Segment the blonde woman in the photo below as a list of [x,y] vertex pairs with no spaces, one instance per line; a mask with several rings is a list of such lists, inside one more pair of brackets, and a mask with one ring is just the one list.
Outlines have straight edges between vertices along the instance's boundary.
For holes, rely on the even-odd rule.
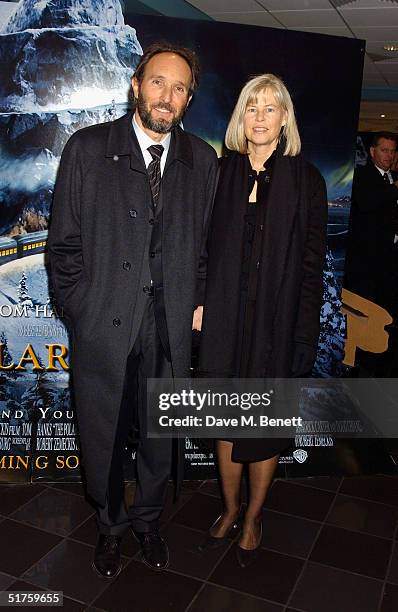
[[[210,235],[207,286],[199,361],[199,371],[203,377],[281,377],[304,376],[310,372],[315,360],[319,331],[319,318],[322,296],[322,274],[326,245],[327,205],[325,183],[318,170],[300,156],[301,145],[292,100],[284,83],[273,74],[265,74],[249,80],[241,92],[227,129],[225,142],[229,152],[222,160]],[[262,508],[277,464],[280,451],[286,446],[286,440],[264,439],[217,440],[216,446],[224,506],[224,511],[212,526],[202,549],[218,546],[237,525],[240,506],[240,492],[243,466],[248,465],[250,495],[237,548],[238,561],[243,568],[254,560],[262,539]]]

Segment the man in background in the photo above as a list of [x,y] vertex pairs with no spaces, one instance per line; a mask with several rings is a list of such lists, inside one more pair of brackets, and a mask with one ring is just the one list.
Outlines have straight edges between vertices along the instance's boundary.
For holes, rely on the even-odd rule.
[[397,268],[398,236],[397,220],[398,216],[398,176],[391,169],[393,164],[397,146],[396,135],[388,132],[375,133],[370,150],[370,158],[367,164],[356,168],[353,181],[351,210],[345,269],[345,287],[384,308],[393,316],[397,316],[397,292],[398,272]]

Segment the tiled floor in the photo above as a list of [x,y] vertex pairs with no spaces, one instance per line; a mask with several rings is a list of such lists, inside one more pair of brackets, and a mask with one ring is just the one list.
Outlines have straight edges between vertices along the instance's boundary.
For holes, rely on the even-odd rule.
[[[85,502],[83,490],[80,484],[34,485],[0,485],[0,590],[63,590],[65,611],[91,610],[147,612],[392,612],[398,611],[398,476],[366,476],[345,478],[314,478],[274,481],[264,512],[264,535],[262,548],[255,565],[243,571],[238,565],[235,556],[235,541],[228,541],[222,548],[204,555],[198,553],[197,546],[221,508],[216,482],[187,483],[177,504],[171,502],[171,490],[163,518],[162,530],[170,546],[170,567],[163,573],[152,572],[141,563],[138,545],[129,532],[122,545],[123,569],[117,580],[109,581],[98,578],[91,568],[96,532],[92,510]],[[133,485],[128,485],[128,496],[133,494]]]

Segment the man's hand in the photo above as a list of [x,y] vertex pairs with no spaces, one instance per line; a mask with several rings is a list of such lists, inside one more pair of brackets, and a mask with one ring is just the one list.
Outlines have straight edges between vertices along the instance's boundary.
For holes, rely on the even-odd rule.
[[193,314],[192,329],[192,330],[201,331],[202,326],[203,310],[203,306],[198,306],[195,310]]

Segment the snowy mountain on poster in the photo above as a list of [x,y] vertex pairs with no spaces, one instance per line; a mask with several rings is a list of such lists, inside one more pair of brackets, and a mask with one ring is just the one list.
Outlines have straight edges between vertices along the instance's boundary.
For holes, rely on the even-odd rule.
[[16,11],[5,25],[0,40],[0,60],[3,66],[0,87],[0,108],[2,112],[53,110],[68,108],[83,108],[109,103],[113,98],[117,103],[126,101],[131,76],[142,52],[134,28],[125,25],[119,0],[22,0]]
[[109,0],[26,0],[19,3],[18,7],[4,29],[7,33],[25,30],[31,28],[57,28],[87,25],[92,26],[124,26],[124,21],[121,9],[120,2],[109,2]]
[[43,216],[48,221],[56,172],[63,146],[73,132],[85,126],[114,119],[122,115],[126,110],[131,77],[142,53],[134,28],[125,24],[119,0],[21,0],[0,31],[0,61],[2,65],[2,77],[0,81],[0,235],[13,235],[45,229],[42,222]]

